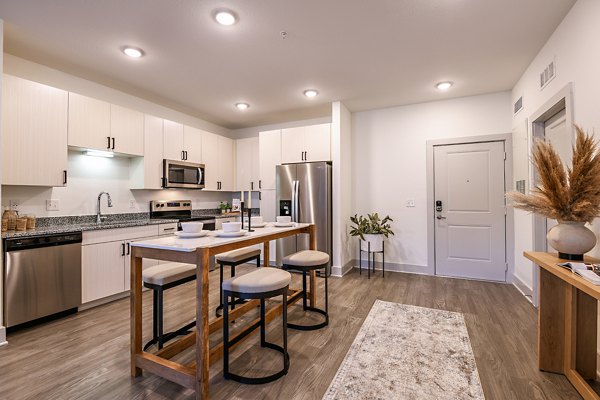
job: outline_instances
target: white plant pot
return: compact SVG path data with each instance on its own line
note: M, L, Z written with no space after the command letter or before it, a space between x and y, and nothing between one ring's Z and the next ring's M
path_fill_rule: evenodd
M365 240L361 240L361 250L365 251L369 251L373 252L374 251L376 252L383 251L383 243L385 236L381 234L363 234Z
M583 260L583 254L593 249L597 241L596 236L592 231L585 226L585 222L559 221L559 223L548 231L547 238L549 245L559 252L559 257L574 260Z

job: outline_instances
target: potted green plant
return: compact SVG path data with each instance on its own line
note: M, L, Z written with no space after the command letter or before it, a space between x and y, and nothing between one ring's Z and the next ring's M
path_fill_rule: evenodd
M228 213L232 212L232 207L230 203L228 201L226 204L226 210Z
M228 204L225 202L223 202L221 201L218 207L221 211L222 214L224 214L226 213L228 208Z
M361 241L361 250L368 251L383 251L383 237L388 238L389 236L394 234L389 223L394 221L388 215L382 219L379 217L378 213L373 213L366 216L357 216L356 214L350 218L351 222L356 225L351 226L350 235L360 237Z

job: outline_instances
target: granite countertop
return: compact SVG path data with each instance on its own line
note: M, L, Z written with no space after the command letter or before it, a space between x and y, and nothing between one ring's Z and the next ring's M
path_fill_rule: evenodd
M103 215L104 221L98 225L96 222L96 215L66 216L56 217L41 217L36 220L36 229L18 232L12 231L2 233L2 239L7 238L29 237L54 234L109 229L114 229L158 224L177 223L178 219L150 219L150 213L146 212L140 212L136 213L110 214ZM201 209L197 210L192 210L192 216L213 216L217 218L236 216L234 215L221 214L220 210L210 209ZM259 215L259 209L252 209L252 215ZM237 216L241 215L237 212Z
M177 223L179 220L161 219L130 219L132 220L112 221L107 221L99 224L95 223L84 223L62 224L58 224L54 226L42 226L35 229L24 231L11 231L2 233L2 238L9 238L30 237L54 234L89 231L95 230L112 229L151 225L160 224Z

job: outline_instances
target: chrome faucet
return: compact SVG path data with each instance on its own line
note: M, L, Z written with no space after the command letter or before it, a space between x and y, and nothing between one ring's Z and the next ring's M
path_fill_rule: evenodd
M101 198L103 194L107 194L108 207L112 207L112 200L109 193L107 192L102 192L98 195L97 202L97 217L96 221L98 224L102 222L101 209Z

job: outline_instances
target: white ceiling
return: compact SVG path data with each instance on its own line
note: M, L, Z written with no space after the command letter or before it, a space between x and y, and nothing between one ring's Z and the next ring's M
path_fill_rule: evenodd
M232 129L329 115L331 101L342 100L352 111L356 111L506 90L511 89L527 66L575 2L570 0L193 0L0 0L0 18L5 19L5 51L130 93ZM212 20L211 13L220 6L230 8L239 15L239 22L231 27L220 26ZM142 47L147 55L139 60L127 59L119 50L125 44ZM435 90L434 83L450 79L456 85L445 94ZM304 98L302 90L315 87L321 94L312 100ZM232 104L239 101L249 102L252 108L244 112L237 111ZM283 40L280 31L288 32Z

